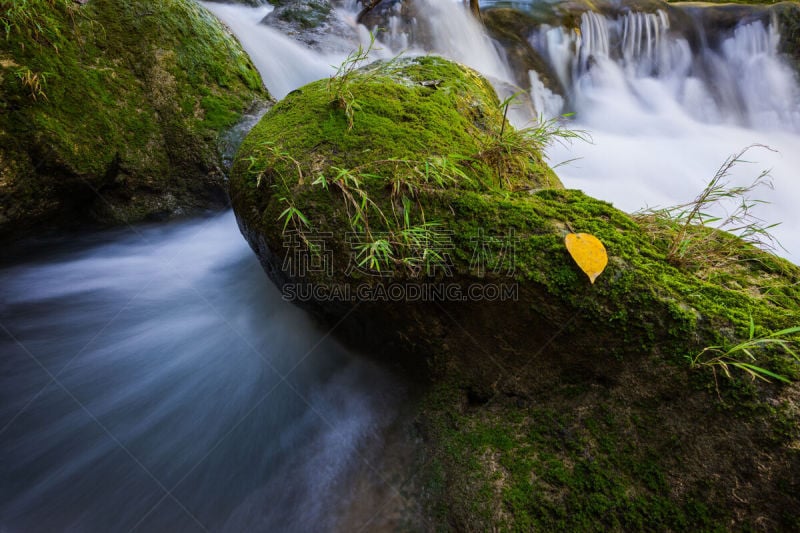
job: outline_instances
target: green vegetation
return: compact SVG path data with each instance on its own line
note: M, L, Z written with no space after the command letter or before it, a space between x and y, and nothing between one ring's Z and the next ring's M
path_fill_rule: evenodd
M510 180L510 176L516 168L521 168L529 161L541 160L541 156L548 147L555 142L571 142L575 140L588 141L588 135L583 131L566 128L563 122L572 115L565 115L560 118L546 119L540 117L538 121L531 126L519 129L507 126L507 112L510 104L520 93L516 93L500 104L503 110L503 120L500 130L494 135L489 135L485 141L481 151L474 157L484 162L494 169L497 175L506 181L497 185L513 191L514 187ZM550 188L549 183L544 184Z
M800 523L795 507L798 469L797 452L791 449L800 437L793 400L784 399L772 407L740 399L734 407L706 403L706 399L684 375L653 358L624 372L626 382L613 387L574 378L551 383L547 389L529 390L527 396L497 396L484 405L470 404L453 379L432 387L422 407L421 425L429 452L426 496L432 504L429 510L439 530L478 531L715 531L771 529L793 531Z
M313 197L315 205L341 206L347 224L346 233L361 235L361 241L352 244L358 266L380 273L399 268L412 276L428 273L445 263L445 257L436 248L439 220L427 216L422 197L450 188L478 190L534 190L542 186L561 186L556 177L543 162L540 149L548 139L545 134L568 136L568 132L552 122L519 133L507 124L493 90L475 74L437 58L398 59L377 62L358 70L373 46L354 51L329 80L304 87L296 96L305 102L298 104L291 94L270 113L287 123L273 122L268 133L260 131L261 125L255 128L238 158L247 164L249 186L243 190L234 183L234 204L240 196L254 194L252 188L273 190L272 197L284 206L276 215L285 230L298 231L306 244L305 232L322 229L313 221L304 224L303 208L293 207ZM328 117L322 130L308 131L312 139L286 138L276 145L277 130L308 122L308 114ZM313 138L321 141L312 157L327 160L325 167L309 166L296 160L298 143L313 142ZM321 139L342 126L347 133L334 144ZM469 94L464 91L472 81L480 80L484 94ZM448 148L444 151L431 150L429 157L417 149L425 143ZM465 100L456 108L447 102L459 94L479 101ZM463 112L482 115L476 123L466 121ZM373 97L388 90L395 97L381 101ZM411 111L418 104L428 108L427 115ZM500 165L501 151L515 154ZM368 154L360 147L371 146ZM443 84L448 78L456 83Z
M692 368L701 367L708 367L712 369L716 381L716 368L720 369L726 377L733 378L730 371L731 367L741 370L754 379L759 379L769 382L769 378L777 379L786 383L791 383L786 377L754 364L758 360L755 354L763 350L773 349L788 355L795 361L800 362L800 357L793 346L798 342L790 338L800 333L800 326L793 327L755 337L755 324L751 321L748 339L732 346L713 346L707 347L694 356L688 358Z
M348 128L352 130L354 114L360 107L353 92L358 90L358 84L373 80L380 75L386 76L390 74L393 61L387 62L377 62L368 70L357 73L357 68L369 59L369 55L373 51L375 43L375 35L370 32L370 41L366 49L361 43L356 50L352 51L339 66L336 73L330 77L327 88L332 99L344 112L347 118Z
M772 187L768 171L762 171L748 186L732 186L727 180L735 164L745 162L742 158L754 146L750 146L729 157L718 170L715 175L701 193L691 202L672 207L642 211L634 215L638 222L658 239L667 239L669 243L667 258L672 264L708 268L719 268L736 258L742 241L770 250L777 244L769 232L776 224L767 225L753 213L753 209L765 201L750 198L751 193L760 186ZM735 207L723 217L713 214L711 210L723 208L732 202ZM721 236L724 231L739 238L733 240L727 235Z
M258 74L234 38L203 8L189 0L167 0L162 2L94 0L84 5L68 0L19 0L0 2L0 206L0 234L9 235L50 224L67 225L77 222L121 223L191 209L204 209L224 202L224 185L217 140L219 133L235 123L254 100L267 98Z

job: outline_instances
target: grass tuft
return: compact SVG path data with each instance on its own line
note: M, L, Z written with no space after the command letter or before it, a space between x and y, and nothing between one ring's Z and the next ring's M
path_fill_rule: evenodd
M701 193L691 202L671 207L643 210L634 214L634 218L657 240L667 243L666 259L675 266L720 268L740 259L741 241L772 251L781 244L769 232L778 224L768 224L754 213L754 208L768 202L752 198L751 194L760 187L773 187L768 170L763 170L748 186L732 186L728 179L733 168L738 164L748 162L742 157L754 147L774 151L767 146L755 144L745 148L727 158ZM724 210L725 204L734 206L729 211ZM721 215L712 212L721 210L727 214Z
M338 67L336 73L328 79L328 91L333 102L344 111L347 118L348 130L353 129L355 112L360 109L360 104L355 95L359 85L370 81L380 75L385 75L391 72L393 66L400 55L388 61L378 61L373 65L365 70L359 70L362 64L366 62L375 48L375 34L370 31L370 43L365 47L361 43L356 50L352 51Z
M535 124L526 128L518 129L507 126L508 122L507 115L510 104L524 92L517 92L500 103L503 113L500 130L493 135L487 136L482 149L474 158L484 162L494 169L497 175L503 182L496 185L512 190L515 188L511 180L512 176L522 172L529 167L543 164L542 155L545 149L556 142L569 143L575 140L589 141L588 132L570 129L564 126L565 121L572 115L567 114L557 118L545 119L540 116Z
M787 356L800 364L800 358L796 346L800 342L796 339L800 333L800 326L786 328L779 331L758 336L755 335L755 324L751 317L748 339L732 346L720 345L707 347L693 356L688 356L691 368L711 368L714 373L715 381L717 376L716 372L718 368L730 380L733 376L730 370L735 369L743 372L753 380L758 379L767 382L773 379L787 383L791 382L789 378L766 368L760 363L756 355L763 351L771 350L780 355Z

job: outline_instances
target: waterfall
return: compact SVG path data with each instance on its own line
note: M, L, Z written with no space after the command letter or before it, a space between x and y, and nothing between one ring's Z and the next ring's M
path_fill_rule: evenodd
M210 10L233 31L263 77L265 84L272 95L277 98L282 98L292 90L309 82L329 76L335 72L333 65L340 63L343 58L333 54L328 56L320 54L272 28L260 23L264 16L272 10L271 6L256 8L245 8L231 4L222 4L204 1L203 5Z
M590 114L599 106L658 108L667 107L707 123L735 123L743 126L800 131L800 96L795 73L782 62L778 52L779 36L774 23L766 25L760 21L739 26L722 42L718 49L704 48L700 54L693 54L687 37L672 30L667 14L660 10L655 13L631 12L617 18L611 18L591 12L582 13L579 31L544 25L530 37L530 44L549 61L578 113Z
M433 29L432 33L433 37L430 50L469 66L489 77L508 82L513 78L507 64L479 24L463 6L460 2L436 0L415 0L420 10L424 13L428 25Z

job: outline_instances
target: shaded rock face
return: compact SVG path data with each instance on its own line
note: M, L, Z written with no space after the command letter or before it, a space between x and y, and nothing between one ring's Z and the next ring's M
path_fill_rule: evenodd
M517 85L525 90L530 90L529 71L536 71L544 86L554 93L564 96L566 91L549 65L531 45L528 40L534 29L542 24L534 18L527 14L510 8L496 8L484 11L482 18L488 34L504 48L510 68L515 75Z
M372 2L359 14L357 21L365 26L371 31L375 32L381 30L387 33L381 36L382 40L389 41L394 49L403 49L413 44L422 49L427 49L433 38L435 30L427 20L424 13L413 0L381 0L377 2Z
M1 15L11 28L7 38L0 42L0 222L0 234L9 237L46 228L88 223L117 224L184 214L227 204L218 140L219 133L234 125L255 100L268 98L259 75L234 38L203 8L190 0L156 3L133 0L118 2L95 0L82 5L66 0L53 2L35 0Z
M782 2L770 7L770 12L776 16L779 26L781 35L780 50L790 57L796 70L800 73L800 4L793 2Z

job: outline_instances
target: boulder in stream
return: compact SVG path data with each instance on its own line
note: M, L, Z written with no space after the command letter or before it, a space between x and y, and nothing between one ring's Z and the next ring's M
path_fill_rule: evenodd
M434 56L375 63L357 70L345 64L339 76L305 85L274 106L246 138L234 162L230 194L241 229L268 274L285 295L322 318L342 340L424 377L430 389L418 407L418 427L425 445L425 493L432 496L431 514L457 530L520 529L678 529L767 523L780 527L796 526L800 489L798 362L776 345L758 350L754 364L789 381L758 384L731 366L731 378L701 354L709 346L726 346L800 324L800 268L727 234L693 226L683 228L628 214L578 191L565 189L540 153L557 132L555 122L519 132L504 121L503 109L490 85L473 70ZM564 246L568 233L588 233L602 240L609 264L593 285ZM675 238L711 239L708 250L679 260L669 253Z

